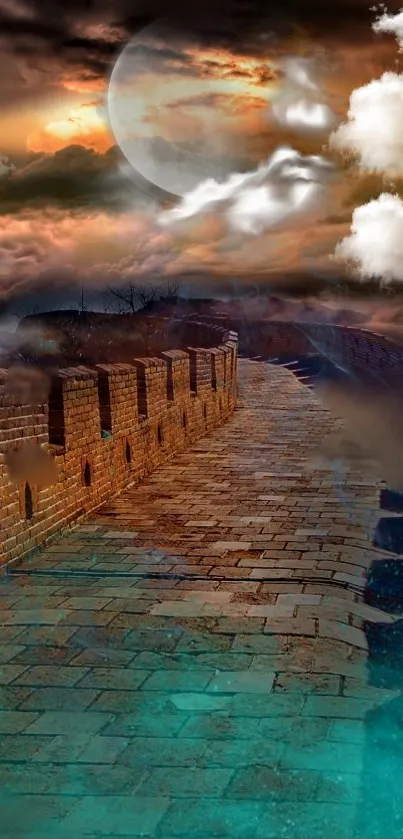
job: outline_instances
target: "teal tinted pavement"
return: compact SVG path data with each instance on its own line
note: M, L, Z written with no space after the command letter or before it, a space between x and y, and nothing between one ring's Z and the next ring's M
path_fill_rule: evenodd
M1 581L0 686L0 836L4 839L92 839L147 836L156 839L323 839L397 839L403 835L400 793L402 773L400 684L386 655L382 679L375 655L397 641L400 623L395 609L368 602L367 572L387 562L391 555L373 547L373 533L379 518L380 477L374 464L357 464L342 475L311 461L317 446L337 424L312 394L288 370L241 360L239 404L232 419L137 486L122 493L80 526L16 568L19 574Z

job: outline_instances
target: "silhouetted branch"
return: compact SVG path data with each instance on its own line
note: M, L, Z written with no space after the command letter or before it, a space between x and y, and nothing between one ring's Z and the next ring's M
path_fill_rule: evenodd
M145 309L157 301L162 301L173 302L177 299L179 291L179 284L169 281L164 285L157 286L153 285L137 285L130 281L123 286L119 287L109 287L105 295L105 311L110 311L114 310L121 314L129 313L134 314L138 311Z

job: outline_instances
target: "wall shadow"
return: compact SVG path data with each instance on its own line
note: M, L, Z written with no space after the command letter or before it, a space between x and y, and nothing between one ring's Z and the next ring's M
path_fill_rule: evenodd
M380 508L387 511L392 512L399 513L403 513L403 493L397 492L386 488L381 490L380 497Z
M367 676L368 686L380 691L378 703L365 717L365 736L361 792L357 810L354 839L402 839L403 835L403 620L397 616L403 615L403 556L375 561L369 569L365 593L365 603L397 617L393 622L365 622L364 629L368 644ZM403 518L396 519L380 519L374 541L378 546L396 553L396 548L402 546ZM381 494L381 508L396 512L403 510L403 495L385 489ZM382 701L382 691L399 692L397 696Z
M395 554L403 554L403 516L398 516L394 518L384 517L379 519L375 532L373 542L374 546L383 550L389 551Z
M298 379L303 380L305 385L310 386L326 381L340 383L351 380L352 376L339 368L324 356L317 354L304 356L280 354L277 358L271 358L268 356L261 356L258 360L278 366L286 366Z

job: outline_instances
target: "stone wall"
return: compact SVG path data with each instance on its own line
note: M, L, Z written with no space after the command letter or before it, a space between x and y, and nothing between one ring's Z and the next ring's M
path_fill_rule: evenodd
M225 318L215 319L226 327L235 329L239 337L239 354L248 357L260 356L265 359L287 357L294 355L295 359L309 355L322 355L330 361L358 374L376 372L387 378L403 375L403 348L384 336L362 328L328 324L298 323L276 321L268 322L260 321L252 322L230 321Z
M298 326L306 339L311 343L311 352L316 350L325 354L333 361L349 368L375 369L379 371L390 371L403 368L403 348L396 345L386 337L361 328L323 325L307 325Z
M3 390L0 401L0 566L16 560L43 544L62 529L100 505L111 495L140 480L170 457L184 450L194 441L225 421L234 409L236 398L237 334L222 329L217 331L217 345L213 348L191 348L164 352L158 357L133 360L131 364L98 365L94 368L77 367L60 370L54 378L46 405L16 404ZM51 454L59 471L58 482L45 488L25 481L17 485L9 480L6 464L7 452L35 439Z
M288 356L294 354L296 358L315 352L308 338L296 323L285 321L263 321L243 319L232 319L222 316L213 319L199 316L198 321L199 325L206 323L211 330L214 320L217 328L235 329L239 339L239 353L244 357L251 358L255 356L261 356L267 359L284 356Z

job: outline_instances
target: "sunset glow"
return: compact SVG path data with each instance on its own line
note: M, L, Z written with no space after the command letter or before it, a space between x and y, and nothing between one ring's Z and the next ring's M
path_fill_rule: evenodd
M0 122L0 193L3 214L0 234L1 294L51 275L60 283L64 275L93 284L118 282L121 277L145 277L148 271L160 276L194 271L223 276L236 272L269 274L309 269L329 271L329 254L350 228L349 194L361 188L359 179L340 172L331 188L328 206L313 225L301 223L251 240L228 234L220 213L191 221L177 232L157 229L156 220L163 201L169 197L168 205L209 178L223 184L232 174L252 172L284 144L304 155L322 154L328 137L298 136L294 123L275 119L285 84L283 60L304 55L314 60L314 78L337 121L346 113L351 89L367 83L380 70L393 69L397 49L385 39L373 40L366 21L359 37L346 28L343 42L339 32L340 15L321 2L299 20L288 10L274 13L269 7L265 23L250 9L248 0L238 6L234 18L225 4L203 10L204 25L195 24L192 4L188 3L189 21L154 15L154 0L144 5L152 23L142 26L142 16L119 0L113 3L70 4L56 0L50 17L37 0L0 0L0 38L3 57ZM109 93L123 63L123 70L113 91L114 111Z
M104 151L113 144L112 140L104 119L100 114L97 105L91 104L83 104L77 108L65 109L55 113L55 118L44 124L42 129L36 130L29 135L27 141L27 147L29 151L50 153L71 144L79 144L85 147L95 149L100 152Z

